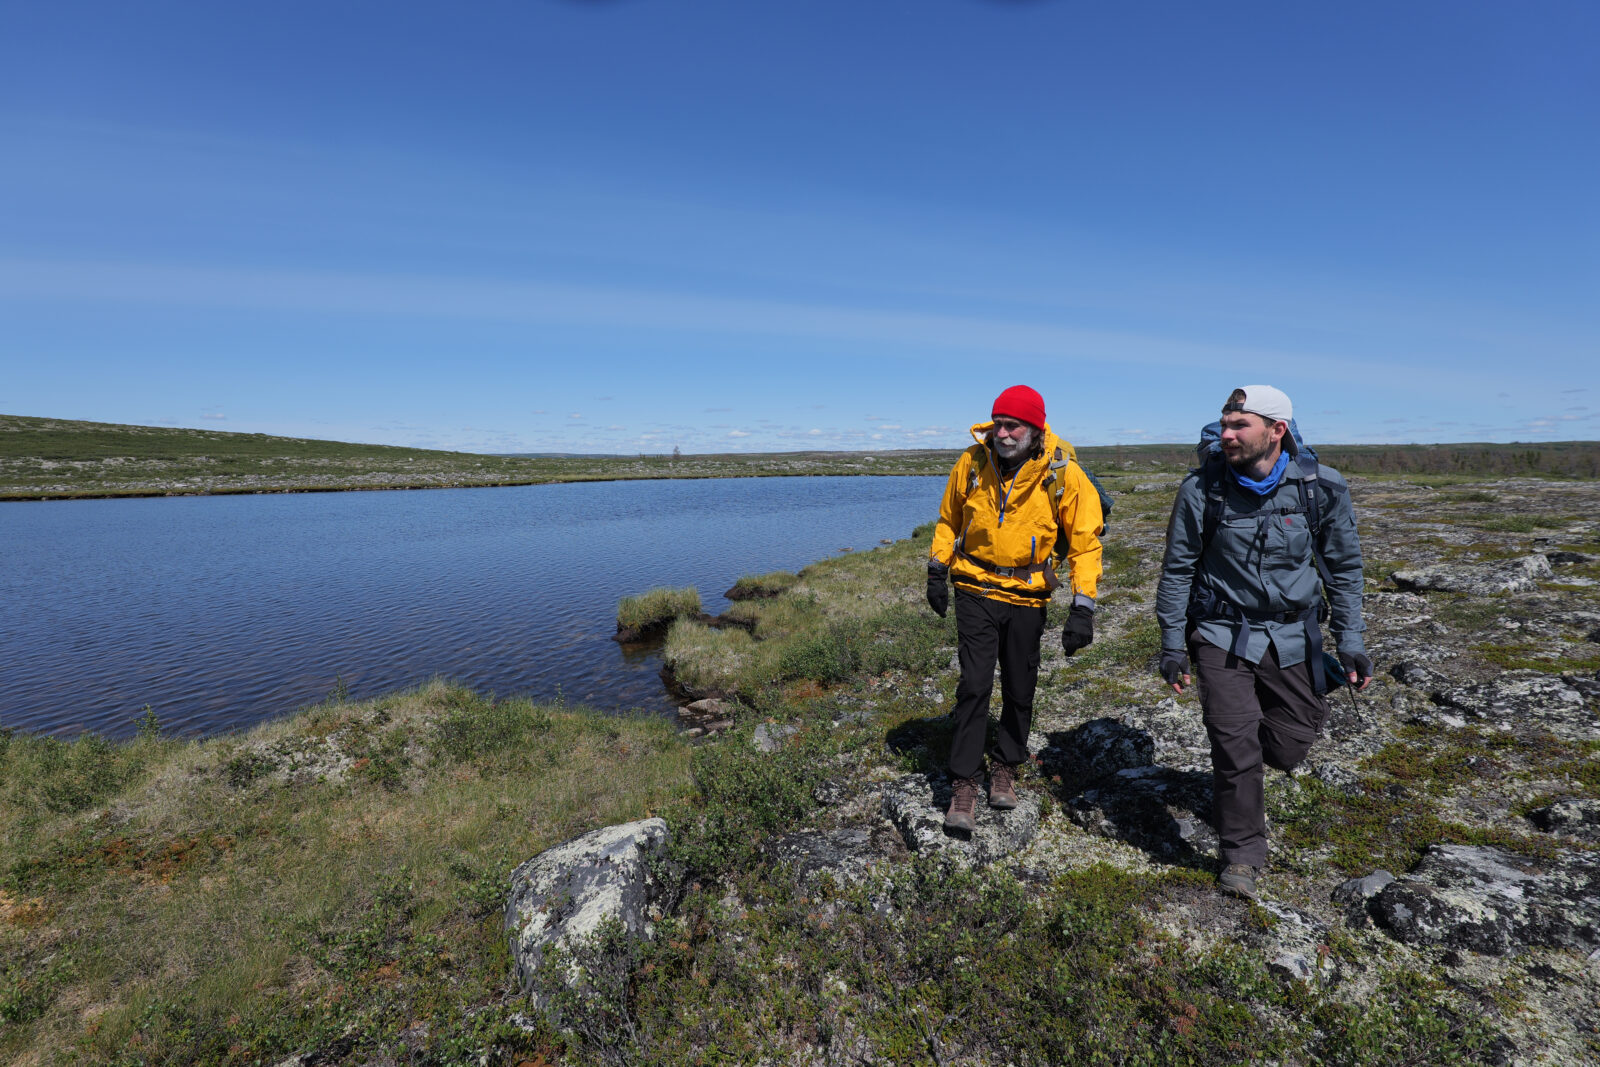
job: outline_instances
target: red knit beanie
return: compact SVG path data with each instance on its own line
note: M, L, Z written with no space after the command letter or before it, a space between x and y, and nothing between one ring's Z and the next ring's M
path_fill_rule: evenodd
M1025 385L1015 385L1004 390L995 401L992 410L992 417L1006 416L1020 420L1039 428L1045 425L1045 407L1043 399L1037 391Z

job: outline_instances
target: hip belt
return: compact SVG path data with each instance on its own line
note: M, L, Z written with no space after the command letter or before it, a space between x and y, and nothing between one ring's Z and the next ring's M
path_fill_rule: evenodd
M1327 613L1327 602L1322 598L1307 608L1274 613L1250 612L1238 607L1210 589L1202 589L1197 585L1192 587L1187 616L1191 621L1222 619L1237 623L1231 653L1242 660L1246 655L1251 622L1303 623L1307 645L1306 661L1310 666L1314 691L1319 696L1326 692L1328 684L1324 671L1320 669L1323 644L1320 623Z
M974 565L987 572L998 576L1022 579L1032 585L1032 578L1035 574L1042 576L1046 589L1043 598L1048 599L1050 594L1062 584L1054 569L1048 561L1014 566L998 566L973 556L958 547L955 553L959 558ZM973 584L985 585L989 588L1001 588L978 582ZM1025 596L1036 595L1031 593L1019 593ZM1009 592L1018 592L1013 590L1005 590Z

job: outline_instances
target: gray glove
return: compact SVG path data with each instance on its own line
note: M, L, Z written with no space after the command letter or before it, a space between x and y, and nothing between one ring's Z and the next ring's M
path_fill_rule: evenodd
M1187 654L1182 650L1173 650L1163 649L1160 655L1159 670L1164 680L1171 685L1182 685L1184 676L1190 674Z
M1350 653L1340 652L1337 657L1347 676L1353 672L1358 676L1355 684L1359 686L1373 676L1374 667L1369 657L1361 653Z

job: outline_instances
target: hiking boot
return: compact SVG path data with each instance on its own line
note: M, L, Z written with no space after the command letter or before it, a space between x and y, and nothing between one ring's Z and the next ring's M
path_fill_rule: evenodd
M997 763L992 767L989 792L989 807L1008 811L1017 807L1018 799L1015 789L1016 764Z
M1226 866L1219 876L1219 884L1222 891L1234 896L1250 900L1257 900L1257 880L1260 874L1260 869L1246 864L1232 863Z
M952 779L952 798L944 820L944 827L948 830L959 830L971 834L976 828L976 801L979 788L979 780L975 777L967 778L957 777Z

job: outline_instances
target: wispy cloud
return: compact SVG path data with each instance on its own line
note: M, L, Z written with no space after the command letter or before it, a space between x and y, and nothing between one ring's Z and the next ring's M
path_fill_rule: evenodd
M1207 343L1150 333L1085 329L1050 321L981 314L969 315L685 293L537 281L308 271L275 271L223 266L198 267L157 263L0 259L0 288L12 299L212 308L249 308L343 314L569 324L745 335L840 339L883 345L882 358L893 358L892 345L939 351L1057 357L1091 353L1100 361L1189 369L1200 363L1254 363L1310 353ZM1344 372L1394 373L1393 365L1340 357Z

